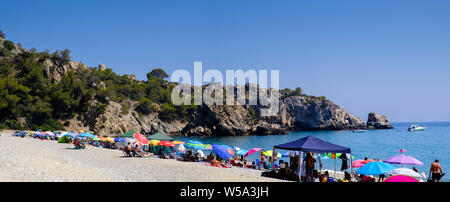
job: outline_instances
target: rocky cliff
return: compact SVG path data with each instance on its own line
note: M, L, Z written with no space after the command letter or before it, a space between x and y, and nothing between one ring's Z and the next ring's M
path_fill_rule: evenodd
M109 73L103 76L92 76L86 79L86 83L79 83L88 89L98 89L106 91L95 91L102 93L102 98L89 97L85 103L91 104L82 113L78 113L71 119L62 119L58 118L57 122L64 123L66 130L90 130L101 134L113 136L132 130L147 134L162 132L173 135L204 136L231 136L256 135L285 134L289 131L318 130L375 129L387 129L392 128L386 117L375 113L370 113L367 124L360 119L352 115L324 97L307 96L301 93L301 89L289 93L281 92L278 114L269 117L261 116L261 110L266 107L259 105L253 106L245 105L221 106L204 104L195 108L193 113L189 112L189 118L183 117L183 120L162 120L159 115L161 107L168 104L166 100L154 103L155 110L147 115L137 112L138 98L131 99L127 93L140 89L131 87L147 83L139 81L132 75L128 75L129 81L123 78L113 81L114 76L111 69L106 70L103 64L99 71ZM35 68L41 68L44 77L54 83L60 82L63 75L72 71L83 79L92 69L80 62L71 61L62 55L55 59L45 56L36 56L35 59L40 61ZM168 91L173 84L161 79L152 81L151 85L146 86L141 85L141 96L151 97L155 101L160 96L159 91L153 91L157 86ZM19 46L13 46L9 52L3 49L2 54L6 57L21 59L25 57L29 52ZM84 92L81 87L72 86L75 90L66 97L55 96L48 103L72 104L68 97ZM123 93L124 98L119 101L112 101L108 96L115 93ZM22 125L28 125L26 117L15 117ZM111 86L121 90L120 92L111 90ZM74 102L79 102L85 98L81 96ZM4 44L4 39L0 39L0 45ZM18 55L21 57L11 57L11 55ZM175 114L180 112L170 112Z

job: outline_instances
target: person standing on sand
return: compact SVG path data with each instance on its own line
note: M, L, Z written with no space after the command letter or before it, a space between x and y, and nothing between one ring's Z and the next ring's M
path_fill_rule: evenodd
M444 175L440 164L438 159L436 159L434 163L432 163L430 170L430 174L432 178L432 182L439 182L441 178L446 174L444 172Z

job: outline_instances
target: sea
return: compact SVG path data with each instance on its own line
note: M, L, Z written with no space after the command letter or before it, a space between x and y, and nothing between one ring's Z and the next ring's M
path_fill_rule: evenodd
M184 141L193 140L199 141L205 144L223 144L231 147L235 146L243 149L262 148L265 150L272 150L274 145L282 144L309 136L313 136L335 144L351 148L354 161L365 158L385 160L393 156L399 155L399 149L406 149L406 155L414 157L425 164L422 166L409 166L395 165L398 167L405 167L410 168L415 167L428 174L431 165L435 159L439 160L444 172L450 171L450 122L399 122L391 124L395 129L385 130L369 130L364 133L354 133L350 130L334 131L311 131L291 132L286 135L269 135L261 136L257 135L251 136L225 137L175 137L176 140ZM335 170L335 168L340 171L342 160L327 159L322 161L323 169ZM428 127L425 131L408 132L408 127L413 124ZM450 174L443 176L442 181L450 182ZM253 161L259 156L255 154L248 157L249 161ZM289 159L281 158L282 159L289 162ZM280 151L282 154L286 151Z

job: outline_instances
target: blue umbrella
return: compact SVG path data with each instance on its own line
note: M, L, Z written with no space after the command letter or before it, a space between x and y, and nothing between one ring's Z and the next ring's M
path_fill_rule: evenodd
M367 175L381 175L388 172L393 170L397 168L392 165L387 163L376 161L365 164L355 172L358 174Z
M188 139L188 143L193 144L203 144L203 143L199 141L189 140Z
M93 134L89 133L83 133L81 134L77 137L82 137L95 138L95 136Z
M225 149L229 149L232 150L232 148L226 145L220 145L221 147Z
M73 137L73 134L67 133L62 136L63 137L68 136Z
M212 145L213 150L215 154L216 154L220 157L224 159L228 159L231 158L231 154L225 149L219 145L213 144L215 145Z
M115 138L114 141L117 142L123 142L126 140L123 138Z

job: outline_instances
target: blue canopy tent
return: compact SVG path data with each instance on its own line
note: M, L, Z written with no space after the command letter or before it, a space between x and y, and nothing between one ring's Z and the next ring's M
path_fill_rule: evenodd
M303 155L304 152L319 153L319 154L324 153L337 153L350 154L350 164L351 166L352 161L351 156L351 149L346 147L334 144L328 142L312 136L310 136L294 141L274 146L273 152L275 153L275 150L278 149L294 151L300 151L300 159L299 157L300 162L299 164L300 168L299 174L300 176L302 171ZM336 161L335 166L334 175L336 175ZM353 168L350 166L351 169Z

